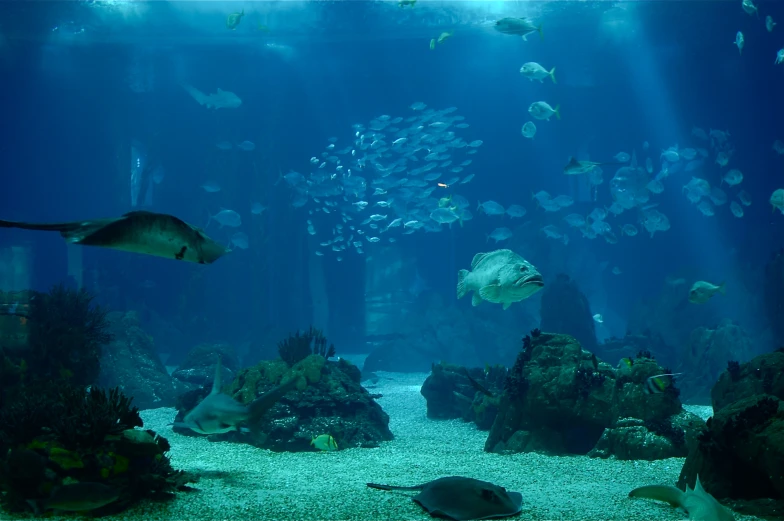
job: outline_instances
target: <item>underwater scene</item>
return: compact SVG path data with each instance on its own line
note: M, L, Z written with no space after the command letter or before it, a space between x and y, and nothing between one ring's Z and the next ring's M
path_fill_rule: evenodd
M0 519L213 520L497 520L784 520L784 2L751 0L675 1L446 1L432 0L254 1L1 1L0 6L0 173Z

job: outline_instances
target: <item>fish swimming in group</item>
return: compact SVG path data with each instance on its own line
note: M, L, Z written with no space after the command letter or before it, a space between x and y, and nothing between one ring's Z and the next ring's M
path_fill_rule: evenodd
M221 377L222 365L219 357L218 359L215 376L210 394L189 412L185 416L182 422L175 422L174 427L187 428L201 434L209 435L242 430L241 425L246 424L252 426L260 419L263 414L282 398L285 394L294 389L297 383L298 378L291 378L253 401L249 405L244 405L221 392Z
M477 306L484 300L489 302L502 304L504 310L508 309L512 303L526 299L544 287L543 278L534 266L513 251L506 249L500 249L492 252L475 254L471 264L471 271L465 270L460 270L458 275L457 294L458 299L466 295L468 291L473 291L472 300L472 305Z
M96 482L81 482L59 486L53 489L49 497L41 501L27 500L28 504L32 507L37 516L48 510L57 510L71 512L88 512L100 508L116 501L120 496L119 490L104 484Z
M689 302L696 304L703 304L707 302L716 294L719 293L723 295L726 294L725 284L723 283L717 286L705 281L698 281L694 283L689 292Z
M580 161L573 157L572 156L562 172L567 175L578 175L590 172L597 167L607 165L613 165L624 164L617 162L596 162L584 160Z
M657 485L645 486L634 489L629 493L629 497L637 497L662 501L666 502L675 507L681 508L687 512L691 521L735 521L731 510L721 504L710 494L704 490L697 475L693 490L687 484L685 492L673 486Z
M43 231L58 231L68 244L103 247L111 249L203 264L210 264L231 251L207 236L202 230L171 215L144 211L134 211L117 218L107 218L92 220L61 223L34 223L0 220L0 228L14 228Z
M201 105L209 109L232 108L237 108L242 105L242 101L235 93L218 88L215 94L205 94L189 84L183 84L182 86L191 96L195 100Z
M491 519L515 516L522 511L522 495L518 492L511 492L502 487L489 482L460 476L450 476L441 478L416 486L406 487L367 483L367 487L382 490L420 491L412 499L433 517L444 518L457 521Z

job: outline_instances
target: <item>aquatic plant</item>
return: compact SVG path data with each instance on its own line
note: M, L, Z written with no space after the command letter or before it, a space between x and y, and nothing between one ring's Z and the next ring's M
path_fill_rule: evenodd
M47 385L26 385L16 391L14 398L0 410L0 441L11 446L23 444L44 434L67 449L100 445L106 437L143 424L137 408L131 405L131 399L123 395L119 388L111 389L108 393L101 389L93 388L88 391L81 387L60 383L51 383Z
M69 448L98 446L107 436L118 434L126 430L143 425L138 409L130 404L132 399L125 396L118 388L110 389L108 393L103 390L94 387L87 391L74 387L66 387L60 391L59 407L63 409L50 426L52 431L62 445Z
M298 332L278 343L278 351L281 358L286 362L288 366L292 366L303 359L312 354L320 355L327 359L335 355L335 351L334 344L327 345L327 340L322 331L312 326L304 333Z
M107 310L93 304L93 296L83 289L77 290L58 285L53 287L48 294L38 293L30 300L29 333L29 353L25 354L30 370L31 379L66 379L75 385L89 385L95 382L99 374L101 347L112 340L112 335L108 333Z
M575 379L577 387L578 396L585 397L589 396L593 389L602 385L606 378L607 377L597 371L593 371L582 368L578 368L575 372Z

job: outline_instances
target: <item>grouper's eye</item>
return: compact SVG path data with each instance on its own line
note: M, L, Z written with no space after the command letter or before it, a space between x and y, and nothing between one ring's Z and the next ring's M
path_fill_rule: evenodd
M527 267L523 265L523 266L520 267L520 271L522 272L526 272L527 271Z

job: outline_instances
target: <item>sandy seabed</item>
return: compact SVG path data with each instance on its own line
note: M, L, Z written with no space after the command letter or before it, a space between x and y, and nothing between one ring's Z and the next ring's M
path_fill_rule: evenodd
M448 475L460 475L490 481L523 494L523 512L517 519L534 520L628 521L683 520L687 514L662 503L627 497L629 491L644 484L675 484L684 461L681 457L654 462L605 460L578 456L559 457L534 454L496 455L482 450L488 433L476 429L475 425L458 420L436 421L426 419L426 403L419 390L427 374L378 373L380 379L372 392L384 395L377 401L389 415L395 439L374 449L347 448L329 453L277 453L242 444L210 442L206 439L175 434L169 425L177 412L173 407L142 411L145 428L154 430L169 439L173 467L202 475L195 492L180 492L174 501L142 503L120 515L101 518L108 521L119 520L147 521L166 520L424 520L432 518L410 499L413 493L383 491L366 488L367 482L401 485L415 485ZM710 407L686 407L706 419L711 413ZM757 519L735 515L738 521ZM71 516L48 519L75 519Z

